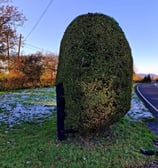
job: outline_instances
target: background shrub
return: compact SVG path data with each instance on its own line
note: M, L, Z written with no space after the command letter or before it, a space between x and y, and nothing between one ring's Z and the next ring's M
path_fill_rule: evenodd
M133 68L133 64L130 47L123 32L117 22L112 18L103 14L94 13L87 13L89 14L82 15L73 20L67 28L62 39L60 48L59 61L57 76L57 83L63 83L65 95L65 110L66 114L65 121L66 128L75 128L82 132L86 130L91 131L97 131L108 126L117 121L129 110L130 106Z

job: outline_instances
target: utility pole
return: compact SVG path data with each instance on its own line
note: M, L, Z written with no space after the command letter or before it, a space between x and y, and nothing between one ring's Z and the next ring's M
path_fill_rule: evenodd
M9 60L9 55L10 57L9 48L9 32L7 30L6 35L6 42L7 48L7 52L8 62Z
M7 49L6 47L7 51L7 55L8 65L8 69L10 72L10 59L9 46L9 31L7 31L6 34L6 45Z
M22 35L20 34L18 47L18 60L19 62L20 54L21 42Z

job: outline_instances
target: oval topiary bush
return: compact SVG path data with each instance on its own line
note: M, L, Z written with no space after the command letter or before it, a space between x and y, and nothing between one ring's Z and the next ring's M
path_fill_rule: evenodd
M62 39L60 49L58 70L57 73L57 83L63 83L65 98L65 111L66 115L65 120L65 124L66 128L78 129L81 132L86 130L91 131L97 131L110 125L119 120L128 111L130 107L132 83L133 63L130 47L123 32L116 21L112 18L103 14L94 13L90 13L79 16L74 20L70 24L66 30Z

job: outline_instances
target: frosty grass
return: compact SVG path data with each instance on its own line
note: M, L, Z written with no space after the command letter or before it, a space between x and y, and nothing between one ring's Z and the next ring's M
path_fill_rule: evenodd
M41 123L46 119L51 119L52 117L52 113L56 111L56 102L55 93L55 89L54 87L52 88L44 88L28 89L20 91L11 92L7 92L0 94L0 126L3 122L3 124L7 124L9 127L13 127L15 125L19 125L23 122L34 122ZM131 103L131 107L129 111L126 115L129 119L135 120L139 120L140 121L145 118L153 118L152 114L149 111L140 100L135 93L133 93Z
M0 96L0 124L4 123L5 124L9 125L9 127L13 127L14 125L18 125L22 123L23 122L33 122L31 121L38 122L42 122L46 119L51 119L52 115L52 114L55 110L56 103L55 96L55 88L37 88L35 89L29 89L23 90L19 92L18 91L12 92L7 92L1 95Z

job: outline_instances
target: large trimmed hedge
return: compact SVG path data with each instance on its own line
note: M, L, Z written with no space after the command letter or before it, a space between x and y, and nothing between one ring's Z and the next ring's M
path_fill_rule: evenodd
M103 14L94 13L87 13L89 14L82 15L73 20L67 28L62 39L60 48L59 61L57 76L57 83L63 83L65 96L65 124L66 128L75 128L82 132L86 130L91 131L97 131L110 125L119 120L128 111L130 107L132 83L133 63L130 47L126 38L122 30L116 21L112 18Z

